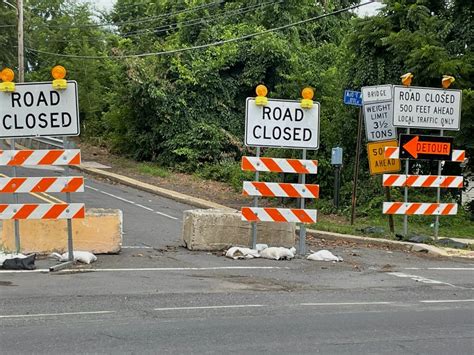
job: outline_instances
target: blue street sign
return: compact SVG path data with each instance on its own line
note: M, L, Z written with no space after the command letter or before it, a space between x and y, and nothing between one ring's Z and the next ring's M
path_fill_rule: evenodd
M357 91L345 90L344 93L344 104L348 105L361 106L362 106L362 96L361 92Z

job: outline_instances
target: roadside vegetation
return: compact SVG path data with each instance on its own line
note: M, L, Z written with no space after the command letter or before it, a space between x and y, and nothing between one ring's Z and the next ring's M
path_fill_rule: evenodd
M50 81L49 69L59 63L68 69L68 78L78 80L83 140L138 163L138 173L166 178L174 172L190 174L199 178L225 182L240 192L242 181L253 177L241 171L239 162L242 156L255 154L254 149L243 146L245 98L254 95L254 86L263 82L270 90L269 97L299 99L301 89L307 85L315 88L315 99L321 103L321 148L308 157L319 160L319 174L308 181L318 183L321 188L321 201L315 202L321 214L341 216L333 220L323 218L319 228L354 233L364 224L376 226L386 223L380 212L384 198L380 177L369 176L366 151L362 150L356 226L347 226L350 205L357 130L357 108L342 105L343 89L359 90L361 86L392 83L399 84L401 74L412 72L415 76L413 85L439 87L442 75L447 74L457 78L452 88L463 90L462 129L454 133L456 148L467 150L467 156L474 157L474 93L472 89L474 59L472 49L474 34L472 23L474 2L462 0L385 0L385 7L376 15L360 19L352 10L329 16L321 16L358 3L350 0L284 0L174 1L118 0L110 13L97 11L93 4L66 0L26 0L25 8L26 81ZM16 66L16 44L15 10L0 1L0 66ZM474 237L474 203L470 202L456 218L441 218L441 234ZM344 163L341 186L341 209L336 213L331 205L334 172L330 164L331 149L337 146L344 148ZM432 235L431 218L413 217L413 231ZM318 16L317 20L237 41L233 39ZM414 190L409 193L413 201L432 201L435 192ZM265 156L299 157L299 151L263 149ZM421 174L436 173L435 164L424 163L409 167ZM446 175L462 174L460 164L445 164L442 173ZM264 180L293 182L290 176L261 174ZM446 201L461 199L459 193L444 190L442 194ZM463 168L465 176L474 170L474 158ZM393 190L393 200L401 200L400 191ZM203 48L180 51L192 47ZM402 226L396 217L396 226Z

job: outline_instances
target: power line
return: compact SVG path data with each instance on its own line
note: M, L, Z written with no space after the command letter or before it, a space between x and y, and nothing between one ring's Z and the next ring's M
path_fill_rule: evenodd
M179 28L188 27L198 24L207 23L211 20L218 18L223 18L228 17L234 15L240 15L251 11L257 8L262 8L266 6L278 3L281 3L285 0L274 0L233 10L224 12L219 14L209 16L195 19L191 19L186 21L178 22L173 23L156 27L144 28L142 29L121 34L121 36L126 38L143 34L147 34L151 33L155 34L172 30Z
M256 8L262 8L269 5L283 2L285 0L274 0L241 8L211 16L194 19L192 19L185 21L173 23L157 27L152 27L138 31L134 31L119 35L113 39L128 38L149 34L153 34L155 35L164 32L172 31L188 27L207 24L219 19L227 18L231 16L239 16L254 10ZM84 36L74 39L75 42L85 40L92 44L93 43L98 43L102 44L107 40L103 37L99 38L93 38ZM56 43L67 43L72 42L71 40L63 39L45 39L45 42Z
M154 21L154 20L169 17L180 14L184 13L191 12L203 9L218 5L225 2L224 0L220 0L214 2L197 6L194 7L167 13L155 16L143 17L133 20L114 23L113 22L105 23L94 24L72 25L43 25L40 27L55 28L63 29L74 28L91 28L102 27L115 26L117 27L125 25L143 23Z
M239 37L214 42L201 45L181 48L165 51L136 54L109 56L86 56L66 54L62 54L43 51L32 48L27 48L27 50L36 53L57 57L69 58L88 59L94 60L97 59L116 59L135 58L139 58L172 54L184 52L192 50L202 49L245 40L273 32L293 27L345 12L373 3L375 0L369 0L369 1L351 6L325 14L313 17L281 26L272 28L259 32L253 33Z

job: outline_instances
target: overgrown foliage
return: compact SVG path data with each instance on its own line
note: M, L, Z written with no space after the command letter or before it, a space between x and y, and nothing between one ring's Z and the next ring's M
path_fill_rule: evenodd
M229 0L225 1L195 0L177 1L173 0L147 1L118 0L110 13L100 13L86 3L64 0L27 0L25 15L28 80L49 80L49 68L58 63L68 68L70 78L79 81L83 137L107 146L113 151L141 161L150 161L175 169L231 182L237 187L243 175L238 168L239 157L254 151L243 146L245 98L253 95L257 83L265 83L270 89L270 97L298 99L302 88L308 85L315 88L317 100L321 102L321 149L317 152L310 152L309 157L320 161L320 173L317 178L323 197L329 199L332 193L333 173L329 162L331 147L342 146L345 152L342 194L344 204L349 204L356 141L357 110L342 104L343 89L358 89L362 86L389 83L398 84L400 75L409 71L415 74L414 85L439 87L442 74L449 74L457 77L453 87L463 89L462 130L456 134L456 142L474 156L473 78L472 29L473 2L462 0L386 0L384 9L375 16L360 19L352 12L346 12L255 37L213 46L206 46L328 13L355 4L355 0L327 0L319 3L312 0ZM368 175L366 154L362 152L362 187L359 201L369 213L382 194L380 179ZM0 65L16 65L15 27L0 27L0 61ZM14 25L14 10L0 1L0 23ZM298 156L298 151L265 150L265 155ZM148 52L162 53L141 58L121 56ZM199 46L204 47L170 54L165 52ZM45 52L74 55L79 58L59 57ZM82 56L96 56L105 58L91 59Z

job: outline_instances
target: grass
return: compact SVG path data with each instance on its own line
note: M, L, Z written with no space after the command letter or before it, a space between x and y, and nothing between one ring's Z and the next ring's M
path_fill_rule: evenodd
M394 235L390 235L390 231L388 223L388 217L383 215L370 217L362 217L356 218L354 225L350 225L350 219L340 216L329 216L321 215L318 223L314 225L315 229L345 234L376 237L385 237L394 238ZM461 238L474 239L474 221L470 220L468 215L462 211L456 216L450 216L440 217L439 237L453 238ZM417 235L434 236L434 228L430 226L435 221L434 217L418 216L408 216L408 233ZM394 220L395 234L403 234L403 216L394 215ZM373 233L365 234L360 230L367 227L380 227L384 229L384 233Z
M140 163L138 166L138 172L145 175L149 175L164 178L168 177L171 173L169 171L155 164L149 163Z

